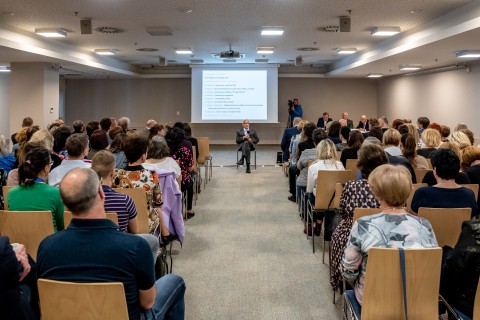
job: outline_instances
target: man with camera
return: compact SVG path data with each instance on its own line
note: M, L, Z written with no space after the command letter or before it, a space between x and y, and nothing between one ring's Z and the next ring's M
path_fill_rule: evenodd
M242 155L241 159L237 163L237 165L243 165L246 159L246 173L251 173L250 166L250 157L251 151L255 150L254 145L258 143L259 139L255 130L254 129L250 129L249 124L249 120L245 119L242 124L242 128L237 131L236 142L239 146L239 151L242 151Z
M303 118L303 111L302 106L298 103L298 99L294 97L293 101L291 100L288 101L289 109L288 108L290 118L289 123L289 127L293 126L293 119L297 117L302 118Z

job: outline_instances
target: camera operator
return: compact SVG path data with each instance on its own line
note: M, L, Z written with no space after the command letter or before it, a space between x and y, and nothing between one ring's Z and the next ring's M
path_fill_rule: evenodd
M289 126L293 126L292 121L293 123L293 119L297 117L301 118L303 117L303 113L302 106L298 103L298 99L294 97L293 102L290 99L289 102L289 110L288 108L290 118L289 125Z

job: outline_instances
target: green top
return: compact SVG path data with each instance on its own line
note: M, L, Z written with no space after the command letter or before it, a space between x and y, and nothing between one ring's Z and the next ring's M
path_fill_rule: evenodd
M55 232L59 231L64 229L64 206L61 199L59 189L44 183L35 182L33 186L17 186L8 191L7 195L8 205L8 210L17 211L45 211L47 210L52 212L52 218Z

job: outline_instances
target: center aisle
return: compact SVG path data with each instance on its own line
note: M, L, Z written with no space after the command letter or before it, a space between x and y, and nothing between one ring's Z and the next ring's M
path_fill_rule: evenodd
M185 222L186 233L185 242L182 249L176 242L173 249L180 252L174 258L173 272L185 278L187 290L185 295L186 319L340 319L340 300L338 294L336 306L332 302L332 290L328 281L329 271L328 265L321 262L321 246L317 245L317 253L312 255L311 240L307 241L302 231L304 226L298 216L296 204L287 200L288 192L287 180L278 167L259 167L250 174L246 174L244 168L238 171L233 167L216 167L212 179L201 193L194 209L196 213L195 217Z

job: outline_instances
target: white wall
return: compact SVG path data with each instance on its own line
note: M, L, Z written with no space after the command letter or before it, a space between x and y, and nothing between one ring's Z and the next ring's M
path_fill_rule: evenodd
M427 116L431 122L435 122L452 127L461 122L466 123L478 138L480 131L480 65L473 65L470 73L464 69L421 76L409 77L387 78L379 81L378 92L378 109L379 115L385 115L390 120L397 118L411 118L414 124L419 116Z
M9 107L10 95L10 73L0 73L0 129L0 133L4 135L6 139L10 139L10 111Z
M172 121L190 122L191 94L191 78L175 79L77 80L67 80L65 88L65 116L67 124L71 124L75 120L80 119L86 122L112 116L118 118L122 116L128 116L131 120L131 127L143 127L146 120L152 118L161 123ZM251 124L256 129L262 143L269 144L279 144L288 118L288 100L297 97L302 105L305 119L316 122L324 111L328 111L334 119L339 119L342 111L349 111L351 119L358 120L361 114L365 113L370 116L377 116L377 106L376 83L370 80L362 79L287 78L279 78L279 124ZM192 124L193 136L209 136L212 144L234 144L235 132L240 128L240 124Z

